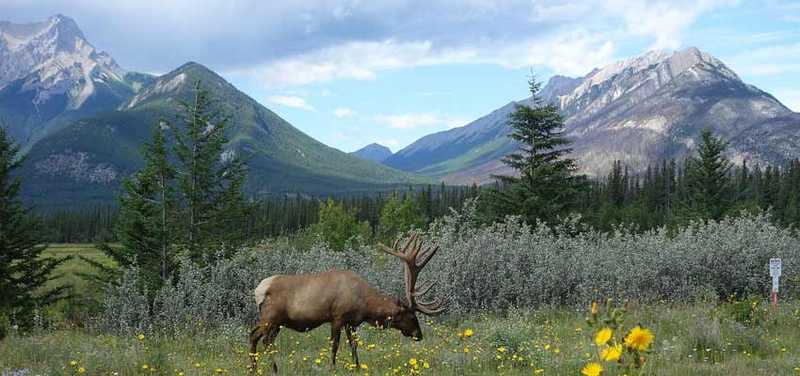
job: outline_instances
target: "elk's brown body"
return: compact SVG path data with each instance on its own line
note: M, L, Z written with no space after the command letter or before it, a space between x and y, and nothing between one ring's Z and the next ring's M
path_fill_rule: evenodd
M403 260L405 265L406 297L405 301L376 290L360 277L351 271L337 270L314 274L278 275L263 279L254 292L259 311L260 324L250 332L251 353L256 354L258 342L263 338L266 347L271 346L283 326L300 332L307 331L326 323L331 323L332 366L335 364L341 330L345 330L351 349L354 361L358 366L357 342L354 338L354 330L364 322L381 328L388 327L396 329L406 336L421 341L422 333L416 315L417 311L432 315L440 313L445 309L441 301L417 302L416 298L430 290L432 283L419 290L415 288L418 273L436 252L439 248L422 248L422 242L416 234L406 241L403 250L398 250L396 241L393 249L380 244L384 251ZM253 355L253 370L257 364L257 358ZM277 367L273 359L272 364L273 371L277 373Z

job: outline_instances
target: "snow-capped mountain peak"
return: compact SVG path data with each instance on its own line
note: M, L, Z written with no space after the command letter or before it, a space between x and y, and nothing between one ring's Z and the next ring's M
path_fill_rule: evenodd
M709 54L693 47L671 52L661 50L648 52L638 56L616 62L594 70L583 77L578 78L579 82L574 89L566 93L558 92L555 98L546 98L555 102L563 109L572 106L576 106L582 110L592 102L597 102L601 107L632 91L637 90L653 91L671 82L678 77L686 75L686 79L695 80L711 80L724 79L736 81L741 81L739 77L721 61Z
M32 100L35 105L41 105L55 97L66 96L66 109L76 109L82 106L95 91L97 83L109 85L124 80L125 71L106 53L97 51L85 38L83 33L71 18L61 15L55 15L42 22L18 24L7 22L0 22L0 90L14 83L19 83L19 91L33 93Z

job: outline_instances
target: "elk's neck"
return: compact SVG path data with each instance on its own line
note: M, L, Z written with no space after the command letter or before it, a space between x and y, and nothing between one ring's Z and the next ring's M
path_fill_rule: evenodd
M366 306L367 308L366 317L369 324L380 327L385 327L388 320L391 316L395 315L400 311L400 307L397 303L397 299L391 296L379 293L366 296Z

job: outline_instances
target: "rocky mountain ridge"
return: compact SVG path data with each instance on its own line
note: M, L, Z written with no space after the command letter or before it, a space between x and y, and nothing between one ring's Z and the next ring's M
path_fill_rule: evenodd
M737 162L747 160L753 163L780 163L800 156L800 116L787 108L771 95L742 81L738 75L717 58L695 47L673 52L654 51L593 70L583 77L553 76L540 93L543 99L558 107L565 119L567 136L572 140L573 156L578 159L581 171L590 175L605 175L615 160L621 160L635 171L642 171L650 164L662 159L681 159L691 153L701 130L707 128L731 142L730 157ZM517 105L513 102L465 126L426 136L398 152L385 162L389 166L433 176L454 183L489 182L492 174L512 173L500 162L501 157L517 147L507 136L510 130L505 121ZM516 103L529 104L530 98Z

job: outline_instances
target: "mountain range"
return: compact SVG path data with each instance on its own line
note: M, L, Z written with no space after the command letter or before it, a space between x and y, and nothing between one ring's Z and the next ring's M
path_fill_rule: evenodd
M191 100L197 83L211 92L221 111L230 117L226 135L230 140L226 152L236 152L247 161L249 172L246 189L252 195L260 196L286 193L327 194L388 189L392 186L433 182L429 178L400 171L350 155L316 141L234 87L214 72L199 64L191 62L159 77L124 70L107 54L94 49L71 18L59 15L40 23L24 24L0 23L0 115L13 138L22 146L27 155L21 172L26 178L22 198L39 206L47 206L113 202L122 179L143 165L139 148L149 137L154 126L164 120L178 122L181 101Z
M360 149L350 153L350 154L358 157L364 159L380 163L384 161L392 155L391 150L387 147L384 146L377 143L372 143Z
M582 172L595 176L607 174L615 160L619 160L636 172L641 172L651 163L664 159L683 159L693 151L700 132L709 129L730 143L729 156L735 163L745 160L751 163L774 164L800 157L800 114L793 112L768 93L743 82L738 75L718 59L696 48L672 52L654 51L593 70L583 77L552 76L539 95L560 110L565 120L565 134L573 142L570 146ZM511 130L506 120L518 104L531 104L529 99L512 102L462 127L425 136L384 160L386 165L403 170L427 175L454 184L485 183L491 181L492 174L512 174L499 160L518 146L507 137Z
M179 124L180 102L191 100L197 83L211 91L220 110L229 116L227 153L236 153L247 161L249 172L246 189L249 195L259 197L292 193L319 195L387 190L395 187L444 181L451 184L488 183L494 174L512 174L499 160L519 146L509 139L508 117L519 104L531 104L531 98L511 102L462 127L427 135L394 154L387 148L374 143L350 154L321 144L233 86L215 72L191 61L162 76L126 71L109 54L94 49L72 19L59 14L39 23L19 24L0 21L0 120L26 155L21 173L25 178L22 198L41 207L114 202L122 179L143 165L139 148L161 121ZM800 157L800 114L791 111L770 94L746 83L720 60L694 47L674 52L654 51L592 70L583 77L552 76L538 95L559 109L565 120L565 131L582 172L595 176L605 175L617 159L636 172L661 159L682 159L694 150L700 132L707 128L730 142L729 155L734 162L773 164Z

